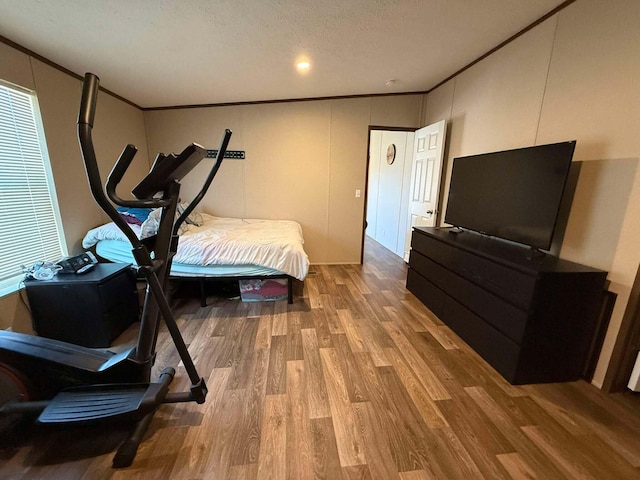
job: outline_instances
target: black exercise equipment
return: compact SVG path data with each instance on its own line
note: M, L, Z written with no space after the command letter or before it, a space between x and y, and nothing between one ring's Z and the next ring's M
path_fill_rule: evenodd
M99 86L99 78L88 72L85 77L78 121L78 136L90 188L96 202L129 239L138 267L138 273L145 278L147 284L137 343L118 353L105 349L91 349L50 339L0 330L0 429L27 415L38 415L37 422L41 424L82 425L119 421L136 422L132 434L119 448L113 460L114 468L131 465L145 431L158 407L164 403L193 402L204 403L207 392L205 380L199 376L170 309L164 290L178 242L178 229L205 194L220 166L232 132L225 131L216 159L200 191L181 215L176 218L181 179L206 156L207 150L196 144L189 145L181 154L158 155L149 173L132 191L136 199L125 200L117 195L116 188L136 155L136 147L127 145L113 168L103 189L92 140L92 131ZM149 383L161 316L164 321L192 384L188 392L169 393L169 385L175 373L173 367L162 370L158 383ZM154 237L140 241L112 204L140 208L163 208L158 231Z

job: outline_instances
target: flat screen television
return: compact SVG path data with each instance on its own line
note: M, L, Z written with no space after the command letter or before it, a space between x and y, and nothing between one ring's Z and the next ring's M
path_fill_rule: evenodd
M527 245L535 249L546 250L550 249L568 177L576 141L565 142L469 156L454 159L445 220L448 224L465 229Z

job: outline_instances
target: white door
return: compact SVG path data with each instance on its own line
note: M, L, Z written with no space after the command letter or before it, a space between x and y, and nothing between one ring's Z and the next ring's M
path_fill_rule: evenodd
M409 216L406 235L404 253L404 260L408 262L409 257L411 234L414 226L435 226L438 212L438 202L440 182L443 160L446 131L446 121L443 120L415 131L409 203Z

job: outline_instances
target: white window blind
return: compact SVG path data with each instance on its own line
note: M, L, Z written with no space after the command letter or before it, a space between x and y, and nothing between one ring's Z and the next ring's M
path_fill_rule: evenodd
M23 277L21 265L30 266L39 261L57 261L66 254L66 249L49 161L39 112L35 94L0 80L0 295L17 290Z

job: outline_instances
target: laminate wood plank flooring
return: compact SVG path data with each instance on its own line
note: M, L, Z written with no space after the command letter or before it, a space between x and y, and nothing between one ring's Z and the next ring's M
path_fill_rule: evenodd
M407 264L371 239L366 239L363 265L314 265L304 283L296 285L295 303L277 302L250 303L210 296L207 307L200 307L196 284L192 295L174 299L175 314L198 369L210 388L206 403L163 405L155 416L131 468L111 469L112 454L129 430L121 426L57 430L27 428L22 436L0 448L0 479L221 479L343 480L604 479L640 479L640 395L629 391L608 395L586 382L511 386L405 288ZM160 330L156 369L178 365L172 391L188 388L188 379L166 331Z

